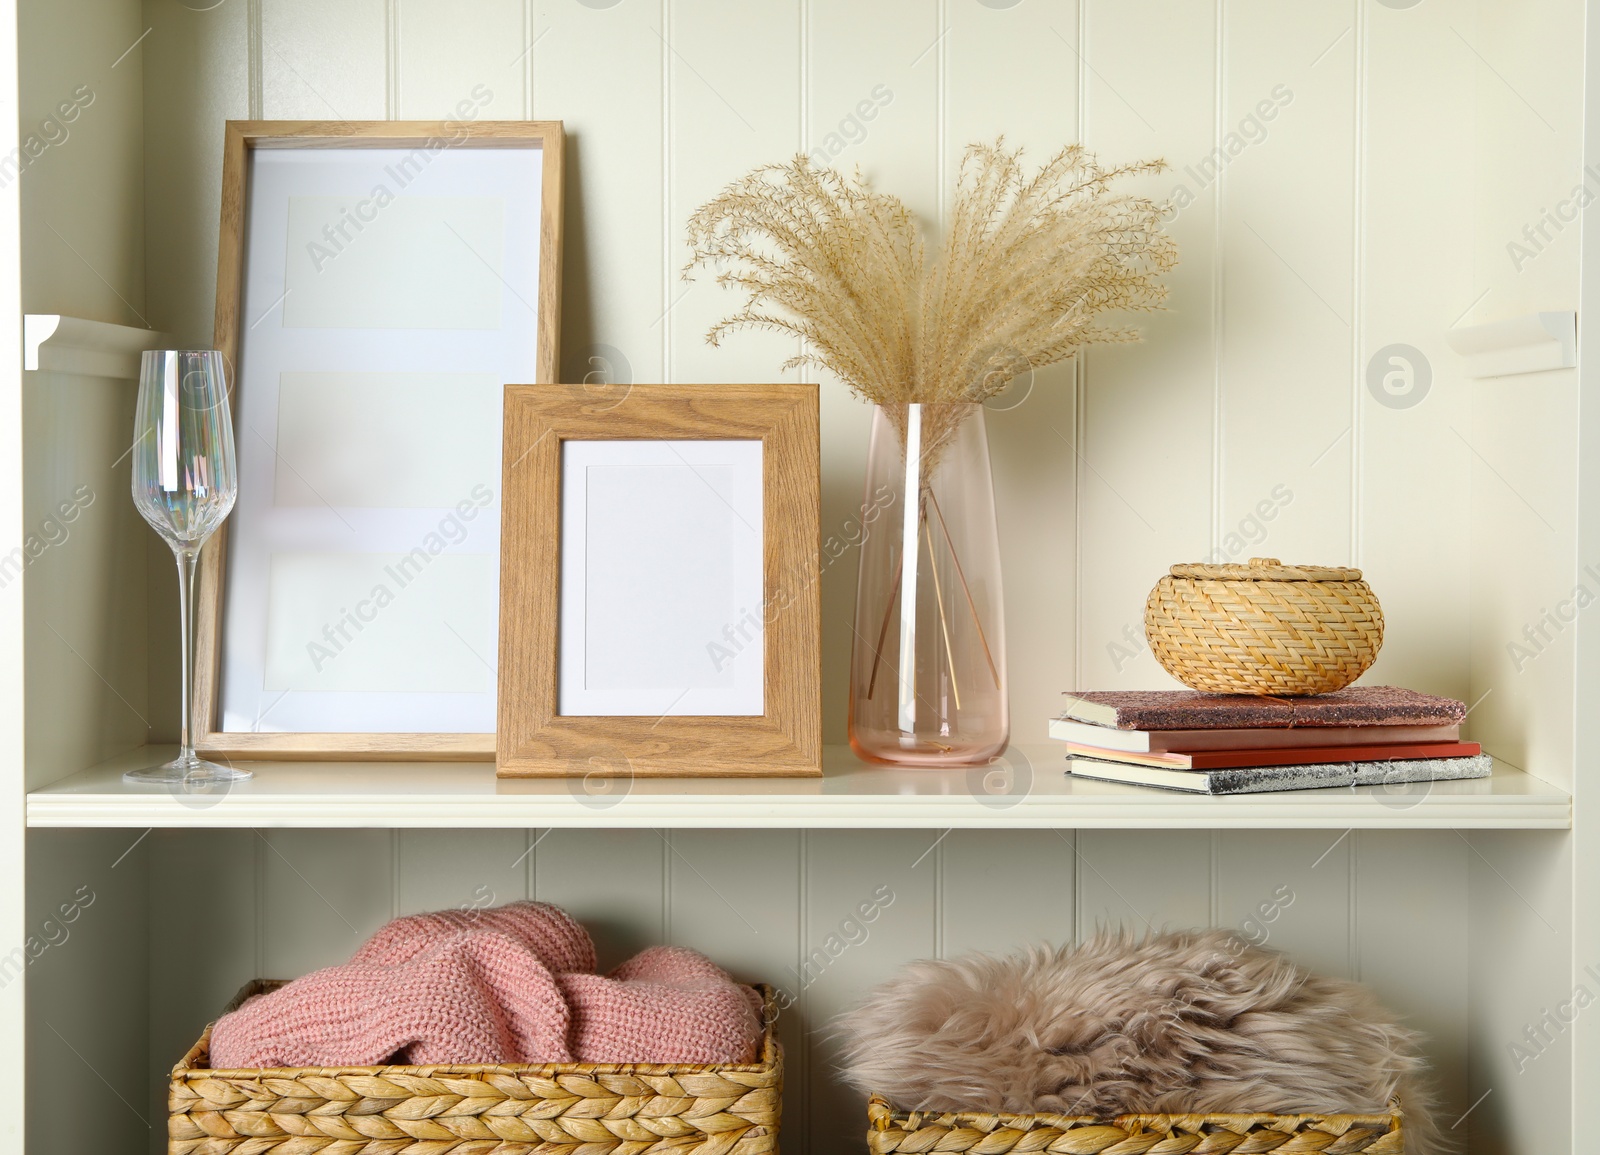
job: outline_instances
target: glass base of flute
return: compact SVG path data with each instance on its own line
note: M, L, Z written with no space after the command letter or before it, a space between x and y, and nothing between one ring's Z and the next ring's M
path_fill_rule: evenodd
M249 780L253 772L217 763L203 758L190 751L170 761L125 773L122 780L129 783L177 786L186 789L201 788L220 783L228 783Z

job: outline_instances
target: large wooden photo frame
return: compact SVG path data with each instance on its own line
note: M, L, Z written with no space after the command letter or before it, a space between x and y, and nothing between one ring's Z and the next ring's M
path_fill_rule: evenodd
M455 120L432 122L227 122L224 148L214 342L226 357L240 464L240 503L203 552L197 586L194 715L198 748L211 756L238 758L493 759L495 751L496 663L501 397L506 381L554 382L558 363L564 137L560 122L474 122L475 103L464 99Z
M501 580L498 773L503 776L800 776L821 774L819 520L819 410L815 385L634 385L621 397L598 398L582 386L511 386L506 389ZM588 670L594 683L570 684Z

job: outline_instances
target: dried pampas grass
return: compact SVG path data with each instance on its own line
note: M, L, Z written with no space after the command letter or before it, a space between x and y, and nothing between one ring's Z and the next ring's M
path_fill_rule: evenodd
M1157 309L1167 294L1159 279L1177 260L1176 245L1162 229L1164 206L1146 198L1112 191L1117 180L1162 169L1160 160L1105 168L1080 144L1064 148L1028 177L1019 150L1007 150L1001 142L971 145L964 156L944 242L930 266L917 220L901 201L799 156L787 164L757 167L698 210L688 222L693 255L684 276L703 265L719 268L718 282L747 292L744 308L710 328L709 344L745 327L776 330L803 338L805 348L782 367L812 366L828 370L865 399L893 410L906 404L979 403L1001 391L1016 374L1058 362L1086 344L1135 340L1136 330L1098 322L1103 313Z

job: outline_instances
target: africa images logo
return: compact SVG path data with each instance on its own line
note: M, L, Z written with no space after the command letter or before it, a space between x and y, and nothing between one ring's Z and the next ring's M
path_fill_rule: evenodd
M1369 391L1379 404L1392 409L1406 409L1421 404L1431 388L1431 366L1425 355L1412 345L1397 343L1381 347L1368 362L1366 380Z

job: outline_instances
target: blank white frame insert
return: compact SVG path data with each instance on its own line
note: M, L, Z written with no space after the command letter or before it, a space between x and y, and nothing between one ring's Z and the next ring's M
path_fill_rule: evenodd
M761 716L764 712L762 443L758 440L658 440L590 441L563 441L561 468L561 566L558 713L565 716Z
M543 150L533 147L449 148L434 154L407 148L271 148L250 150L235 418L241 492L228 529L217 728L223 732L494 734L503 383L538 380ZM384 567L406 558L429 568L427 579L409 585ZM358 589L308 579L314 573L369 577Z

